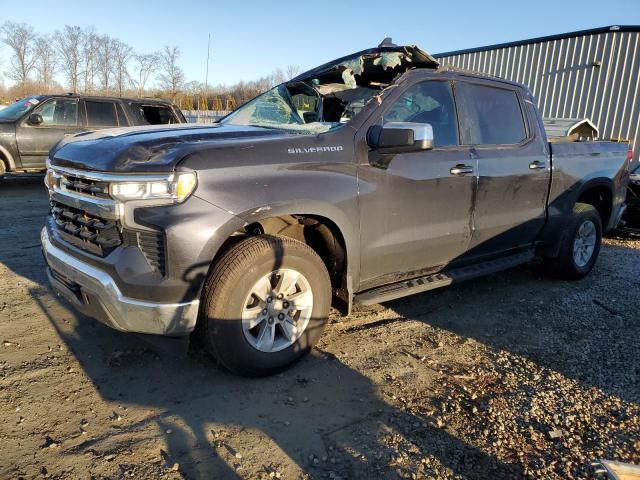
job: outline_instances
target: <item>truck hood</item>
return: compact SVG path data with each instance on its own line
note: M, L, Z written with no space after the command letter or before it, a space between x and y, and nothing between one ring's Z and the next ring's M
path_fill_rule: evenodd
M231 142L235 145L244 142L250 143L255 140L288 135L281 131L258 127L214 124L197 126L192 124L185 125L132 127L86 132L66 136L50 152L51 165L55 166L85 170L128 173L143 172L165 172L172 171L176 165L192 151L203 148L210 143L221 144Z

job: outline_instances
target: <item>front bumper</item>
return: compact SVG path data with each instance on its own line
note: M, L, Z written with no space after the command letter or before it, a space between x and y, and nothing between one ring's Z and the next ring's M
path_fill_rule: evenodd
M122 294L113 278L107 273L68 254L51 243L46 228L42 229L41 236L42 249L47 263L47 274L52 287L75 306L79 311L121 331L175 336L186 335L194 329L198 314L199 300L179 303L160 303L143 301L126 297Z

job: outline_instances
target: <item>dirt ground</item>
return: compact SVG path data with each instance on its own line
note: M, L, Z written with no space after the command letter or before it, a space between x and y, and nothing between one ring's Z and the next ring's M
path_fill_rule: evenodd
M594 272L585 280L573 283L550 280L534 265L381 305L356 309L349 318L333 317L315 353L284 373L267 379L243 379L224 372L197 350L181 355L178 341L157 341L116 331L76 314L47 288L38 235L48 206L41 177L6 180L0 190L0 478L169 478L173 479L280 478L592 478L591 461L602 457L640 464L640 239L607 238Z

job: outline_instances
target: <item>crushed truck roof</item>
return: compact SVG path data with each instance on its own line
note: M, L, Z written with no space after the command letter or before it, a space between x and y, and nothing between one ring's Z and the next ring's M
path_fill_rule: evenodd
M347 85L356 85L358 76L362 76L363 72L367 72L367 77L377 70L380 73L397 69L406 71L411 68L438 68L439 63L433 56L414 45L402 46L394 45L388 37L377 47L364 50L331 61L300 74L290 81L309 81L322 76L325 83L329 77L334 77L336 81L342 80Z

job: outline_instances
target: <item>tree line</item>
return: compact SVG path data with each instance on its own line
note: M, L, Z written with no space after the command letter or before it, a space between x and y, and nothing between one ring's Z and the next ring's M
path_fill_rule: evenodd
M250 81L242 81L229 86L205 86L202 82L194 81L187 82L180 64L181 50L176 46L165 45L161 51L138 53L129 45L117 38L96 32L94 28L67 25L51 34L38 34L29 24L7 21L0 28L0 40L8 47L11 54L7 67L3 69L7 77L14 82L12 87L0 90L0 96L8 100L29 95L66 92L100 95L135 96L141 97L148 95L169 99L184 109L221 110L230 110L268 89L297 75L301 69L292 64L284 70L280 69L265 77ZM64 84L60 84L58 79L63 79Z

